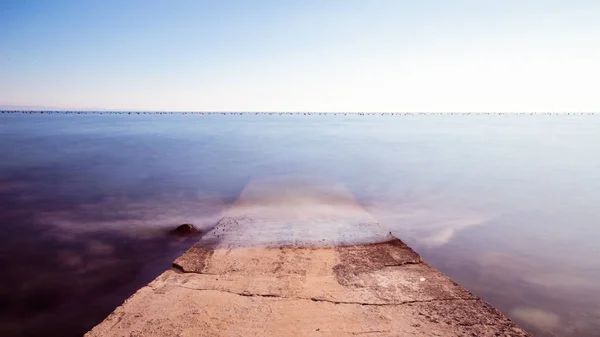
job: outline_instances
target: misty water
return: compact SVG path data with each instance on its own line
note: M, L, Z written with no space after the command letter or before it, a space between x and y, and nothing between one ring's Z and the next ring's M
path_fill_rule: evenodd
M359 116L355 115L185 115L123 114L119 115L0 114L0 260L3 270L0 280L0 335L79 335L99 322L132 293L171 266L171 262L195 241L167 236L166 232L178 224L191 223L208 230L254 177L294 175L343 185L378 221L422 255L425 260L495 306L526 329L540 336L598 336L600 329L600 120L597 115L488 115Z

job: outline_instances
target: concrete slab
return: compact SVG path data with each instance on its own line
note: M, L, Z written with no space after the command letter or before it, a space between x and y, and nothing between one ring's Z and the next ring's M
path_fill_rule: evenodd
M350 191L340 184L321 183L293 176L271 178L255 179L248 184L236 201L225 213L223 218L212 231L206 234L197 245L201 247L267 247L283 247L336 246L382 242L390 240L392 236L387 229L381 226L374 217L359 204Z
M327 187L310 185L303 181L262 180L251 183L221 221L193 247L174 262L174 268L165 272L133 295L85 336L349 336L365 334L379 336L529 336L498 311L423 261L417 253L379 225L342 186Z

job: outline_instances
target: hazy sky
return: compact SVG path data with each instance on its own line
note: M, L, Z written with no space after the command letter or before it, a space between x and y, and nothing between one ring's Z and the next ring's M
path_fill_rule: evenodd
M21 105L66 108L223 111L600 111L600 0L446 0L338 0L206 1L98 0L94 1L0 0L0 105Z

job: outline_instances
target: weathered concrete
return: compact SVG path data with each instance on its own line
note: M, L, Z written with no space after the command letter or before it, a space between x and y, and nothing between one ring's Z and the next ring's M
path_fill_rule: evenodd
M222 220L193 247L174 262L174 268L165 272L133 295L100 324L90 331L86 336L349 336L365 334L379 336L524 336L528 335L498 311L422 261L419 255L384 229L342 188L307 188L303 182L259 181L250 184Z

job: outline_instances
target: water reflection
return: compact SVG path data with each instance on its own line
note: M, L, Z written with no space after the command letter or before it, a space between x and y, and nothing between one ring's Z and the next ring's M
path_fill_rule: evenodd
M234 202L252 177L300 173L329 182L340 181L382 224L417 250L426 260L540 336L592 336L600 330L600 250L598 245L600 209L600 156L600 120L595 116L444 117L326 116L120 116L4 115L2 119L0 157L0 230L0 261L4 267L0 288L0 335L78 335L99 321L130 294L164 270L190 243L163 234L174 225L190 222L207 229L217 220L224 207Z
M455 238L447 244L433 248L411 240L414 248L421 253L424 259L437 267L476 294L493 304L522 326L537 336L593 336L596 331L600 331L600 298L597 281L600 270L583 268L575 262L563 265L545 264L542 260L529 258L509 249L503 250L492 244L495 240L491 223L456 234Z
M28 182L3 180L0 186L0 204L7 206L0 213L0 222L3 233L0 237L0 263L3 267L3 276L0 280L0 336L80 336L99 322L134 292L171 266L172 261L196 241L196 237L175 237L167 234L168 230L181 223L192 222L204 230L214 224L223 208L223 202L215 198L183 196L168 193L151 195L148 199L125 194L80 198L72 194L56 194L45 180L37 180L33 171ZM20 176L28 176L22 171Z
M0 334L4 336L72 336L81 335L109 313L139 287L150 281L160 272L168 268L173 259L193 243L168 239L162 236L139 238L121 235L112 231L97 231L90 233L69 234L16 217L10 217L3 225L4 234L1 240L0 262L3 267L3 276L0 281ZM10 223L19 225L12 227Z

